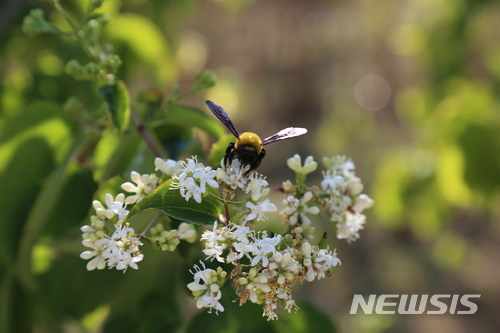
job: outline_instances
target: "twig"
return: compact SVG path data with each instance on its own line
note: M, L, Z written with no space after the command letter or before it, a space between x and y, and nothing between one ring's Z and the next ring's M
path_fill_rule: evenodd
M163 158L163 155L159 148L156 145L154 141L139 117L132 109L131 112L131 116L136 126L138 131L141 135L147 144L155 155L157 157Z
M149 230L152 226L155 221L157 220L161 213L159 210L149 223L143 231L139 235L140 238L145 238L145 235Z

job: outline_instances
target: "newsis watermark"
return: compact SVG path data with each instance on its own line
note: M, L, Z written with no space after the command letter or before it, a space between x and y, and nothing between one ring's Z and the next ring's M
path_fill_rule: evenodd
M476 313L479 306L470 299L480 298L481 294L466 294L462 295L454 294L439 294L430 296L428 295L401 295L395 294L369 295L367 301L363 296L355 293L349 314L357 314L360 307L365 314L396 314L444 314L448 312L451 314L472 314ZM457 305L460 304L469 310L461 310L457 311ZM418 309L416 303L419 302ZM431 309L438 308L438 310Z

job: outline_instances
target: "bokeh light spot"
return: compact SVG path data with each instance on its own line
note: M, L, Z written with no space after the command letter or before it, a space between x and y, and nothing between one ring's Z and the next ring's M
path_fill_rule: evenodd
M182 70L188 73L194 73L204 68L206 64L208 55L208 48L206 38L198 32L191 31L183 34L180 40L177 51L177 60Z
M354 94L357 104L364 109L372 111L377 111L383 108L388 104L391 97L391 87L385 78L379 75L366 75L357 82L354 89Z

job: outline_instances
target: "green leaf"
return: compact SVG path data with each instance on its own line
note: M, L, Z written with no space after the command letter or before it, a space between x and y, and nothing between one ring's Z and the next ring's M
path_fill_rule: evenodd
M0 225L0 265L10 266L14 264L18 246L22 237L26 238L22 231L26 224L31 213L31 209L43 187L58 187L60 183L54 184L46 183L47 179L67 155L73 141L71 120L57 104L49 102L36 102L29 105L20 116L10 119L4 123L0 135L0 181L2 188L0 195L0 211L2 215L2 221Z
M208 159L209 163L213 166L219 166L222 159L225 156L226 150L230 142L234 142L235 141L235 137L231 134L227 134L223 136L217 141L217 142L213 144Z
M170 124L194 127L199 128L215 138L218 139L227 133L224 128L214 117L210 116L198 109L185 106L177 106L176 108L168 112L163 118L152 125L154 128L166 124Z
M244 212L240 213L232 217L230 222L234 224L238 222L246 213L247 212Z
M136 62L149 66L151 72L156 78L160 86L172 83L178 77L178 70L173 52L168 44L168 39L160 27L153 22L150 18L136 14L130 13L116 13L113 17L113 21L108 25L105 31L108 40L116 47L117 53L133 57ZM126 47L125 51L122 46Z
M132 208L127 218L128 219L147 209L156 209L176 219L196 224L213 224L218 217L220 213L222 205L217 199L209 195L204 197L201 203L195 202L193 198L187 201L180 195L180 190L176 189L171 189L172 179L161 185L151 194L146 197ZM207 186L208 191L218 196L219 194L217 190Z
M107 103L109 112L110 112L113 123L118 130L122 131L127 128L130 120L130 98L129 93L125 84L121 81L117 81L116 83L112 84L107 84L101 87L100 90L101 95L102 95Z
M128 167L137 154L137 151L142 141L142 137L135 131L130 131L121 135L117 133L110 132L105 134L98 144L94 153L93 159L94 163L94 179L99 182L101 181L105 181L117 174L120 174L128 171Z

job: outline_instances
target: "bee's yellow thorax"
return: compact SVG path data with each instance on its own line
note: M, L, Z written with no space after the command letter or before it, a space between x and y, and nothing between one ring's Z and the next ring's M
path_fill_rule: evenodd
M256 153L260 153L262 149L262 143L260 138L257 134L250 132L246 132L241 134L239 138L236 142L235 148L238 149L242 147L247 150L252 150L258 152Z

